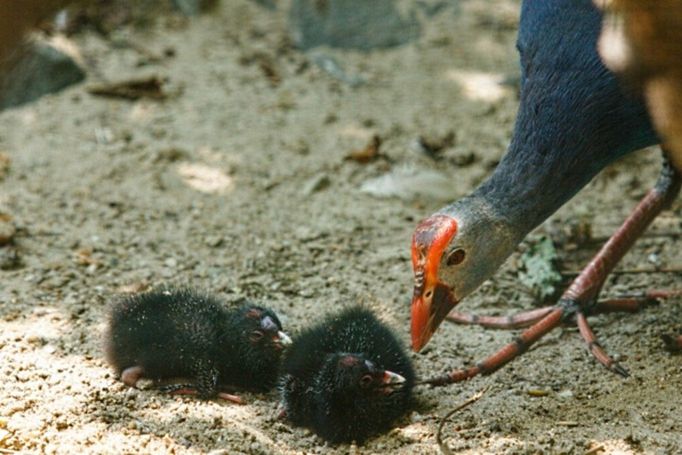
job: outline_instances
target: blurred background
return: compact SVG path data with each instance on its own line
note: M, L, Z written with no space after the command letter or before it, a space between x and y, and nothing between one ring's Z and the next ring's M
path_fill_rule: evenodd
M410 238L418 221L454 199L467 194L493 170L508 146L518 105L519 66L515 43L520 4L518 0L303 0L139 1L100 0L67 4L0 1L0 54L5 56L0 78L0 399L0 451L46 453L438 453L435 436L441 416L486 384L491 386L485 397L443 429L448 446L463 453L625 453L682 451L678 403L665 397L680 390L679 360L660 352L658 333L679 331L681 308L662 305L633 316L595 318L595 330L627 358L634 380L612 381L586 355L581 340L570 330L552 332L541 346L492 376L444 389L420 389L416 410L393 431L357 446L330 447L306 430L276 420L276 395L244 394L248 407L180 399L123 387L103 360L100 333L107 304L116 296L164 284L188 284L210 291L229 301L247 297L274 307L291 333L343 306L361 301L376 311L407 344L411 293ZM467 301L466 311L498 315L550 301L587 261L653 183L658 172L659 154L644 150L608 169L533 234L497 275ZM680 262L679 217L663 215L627 257L607 285L612 293L675 285ZM420 376L471 364L510 340L512 334L445 324L425 351L412 356ZM546 275L529 269L528 257L539 258ZM618 172L624 166L637 166L638 173Z

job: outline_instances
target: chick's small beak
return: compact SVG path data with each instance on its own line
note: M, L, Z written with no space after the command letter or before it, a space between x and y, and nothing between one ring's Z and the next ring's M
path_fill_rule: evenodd
M385 370L381 381L382 383L382 388L385 393L389 394L395 391L400 389L405 385L406 379L402 375L386 370Z
M286 333L282 331L278 331L276 336L275 339L275 343L277 347L282 348L286 347L292 344L292 340L291 339Z
M406 380L402 375L386 370L384 374L382 382L387 385L390 384L394 385L397 384L401 384L405 382Z
M439 282L429 287L427 283L426 291L420 295L416 295L412 301L412 318L411 323L412 345L413 351L418 352L427 344L433 334L450 311L455 307L458 302L453 296L450 287L441 282Z

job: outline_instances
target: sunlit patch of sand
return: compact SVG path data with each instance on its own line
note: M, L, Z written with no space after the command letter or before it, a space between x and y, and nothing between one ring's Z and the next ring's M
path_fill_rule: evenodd
M190 163L184 162L177 165L177 171L185 184L198 191L206 193L222 193L231 190L234 185L233 178L228 175L221 170L199 163Z
M446 78L459 84L465 97L472 100L491 102L495 102L506 96L511 91L503 85L504 76L500 74L453 69L446 72Z

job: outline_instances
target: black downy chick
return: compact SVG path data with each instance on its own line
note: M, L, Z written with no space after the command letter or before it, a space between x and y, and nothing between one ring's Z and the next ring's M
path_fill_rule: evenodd
M277 316L271 310L248 303L236 308L228 308L215 298L189 289L165 289L129 296L111 305L105 339L106 357L124 383L133 387L141 377L157 380L186 377L195 383L170 386L163 389L173 393L197 394L202 398L218 397L241 403L239 398L219 390L234 387L265 392L276 384L283 347L292 342L284 332Z
M352 307L328 318L320 324L306 330L296 337L283 362L280 389L284 415L294 424L309 427L322 437L334 443L356 441L360 443L370 436L390 428L391 424L408 410L411 402L411 393L414 383L414 372L410 361L396 336L367 309L360 307Z

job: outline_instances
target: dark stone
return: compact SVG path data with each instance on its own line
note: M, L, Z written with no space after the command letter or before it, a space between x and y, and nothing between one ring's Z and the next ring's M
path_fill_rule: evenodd
M290 13L291 29L294 41L301 49L308 49L321 45L326 45L339 48L350 48L366 51L376 48L383 48L401 45L413 40L419 36L420 28L414 8L405 16L397 9L395 0L293 0Z
M447 8L452 6L457 11L459 11L459 0L417 0L416 4L427 17L431 17L435 16L439 14Z
M10 69L0 80L0 110L21 105L35 100L47 94L57 92L69 86L82 81L85 77L85 72L69 55L46 41L38 40L26 45L16 58Z
M252 0L254 1L261 6L270 10L275 10L277 6L276 4L276 0Z
M203 12L205 12L214 6L217 2L217 0L171 0L175 8L184 14L188 16L193 16L201 14Z

